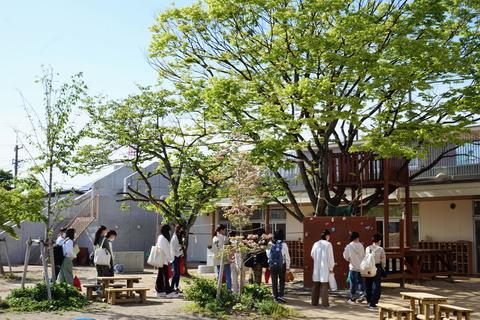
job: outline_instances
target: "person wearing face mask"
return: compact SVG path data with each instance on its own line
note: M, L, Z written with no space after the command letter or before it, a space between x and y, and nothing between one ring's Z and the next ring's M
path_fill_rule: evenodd
M112 244L115 240L117 236L117 232L113 230L109 230L105 235L100 244L100 247L105 250L110 254L110 263L107 267L107 265L97 265L97 270L99 278L100 277L105 277L114 276L114 272L113 265L114 265L113 258L113 248Z
M65 240L62 245L63 253L64 257L57 279L57 283L67 283L73 286L73 259L75 259L78 253L78 246L74 246L75 229L71 228L71 229L66 230L65 236Z
M227 227L223 224L219 224L216 230L216 234L212 240L212 250L214 254L214 263L216 268L217 278L220 273L221 260L222 261L221 257L224 253L223 254L224 247L228 240L226 235L227 231ZM225 278L227 289L230 290L232 289L231 270L230 265L230 261L228 257L224 257L223 260L224 269L223 270L223 274Z
M322 306L328 308L329 306L328 296L329 280L330 274L333 273L333 269L335 264L332 244L329 242L330 238L330 232L327 228L321 235L321 240L314 243L311 252L311 256L313 260L313 271L312 278L313 282L312 293L312 305L317 306L319 302L320 294L321 296L321 302Z

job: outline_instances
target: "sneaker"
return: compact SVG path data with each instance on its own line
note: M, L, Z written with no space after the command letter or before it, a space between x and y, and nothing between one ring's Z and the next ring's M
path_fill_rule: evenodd
M164 292L157 292L156 295L156 297L160 298L161 297L166 297L166 293Z
M168 298L176 298L178 297L178 293L174 292L172 292L168 294L165 296Z
M359 298L355 301L358 303L361 303L365 301L365 299L363 296Z
M350 299L348 299L347 302L349 304L355 304L355 301L354 301Z
M173 291L176 292L177 294L181 294L184 292L178 288Z
M286 299L283 297L279 297L278 296L277 301L281 303L286 303Z
M373 311L377 310L377 307L375 306L371 306L371 304L368 308L368 309Z

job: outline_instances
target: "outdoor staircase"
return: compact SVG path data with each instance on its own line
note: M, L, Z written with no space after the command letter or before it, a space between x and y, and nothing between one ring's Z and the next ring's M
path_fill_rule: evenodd
M98 216L99 200L99 195L94 195L92 190L90 190L84 194L76 199L75 200L76 206L83 205L78 212L73 216L69 218L67 223L66 228L71 228L75 229L75 238L78 239L89 227L93 222L97 220Z

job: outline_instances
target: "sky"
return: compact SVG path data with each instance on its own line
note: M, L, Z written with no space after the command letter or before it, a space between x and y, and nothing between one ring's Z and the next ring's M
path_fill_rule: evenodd
M73 74L83 72L91 94L103 94L113 98L120 98L136 91L137 85L154 85L158 76L146 61L151 34L148 29L154 22L156 15L167 8L174 6L179 7L191 4L194 0L177 0L173 2L168 0L84 0L80 1L66 0L51 0L33 1L18 0L12 1L0 0L0 169L13 170L12 162L16 140L15 129L26 132L31 130L23 106L22 94L33 107L42 110L42 87L34 81L42 74L42 66L49 66L59 75L58 82L66 81ZM80 186L89 181L87 177L78 177L68 182L73 186ZM26 147L18 152L21 160L29 157ZM25 164L20 167L20 172L28 169Z

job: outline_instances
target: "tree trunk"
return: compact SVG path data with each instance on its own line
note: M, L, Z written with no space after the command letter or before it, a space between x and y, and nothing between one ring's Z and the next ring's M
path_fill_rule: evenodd
M191 226L188 226L188 223L185 227L185 237L183 243L184 253L183 258L184 256L184 266L185 268L183 277L191 278L191 275L189 274L188 267L188 254L189 238L190 230Z

